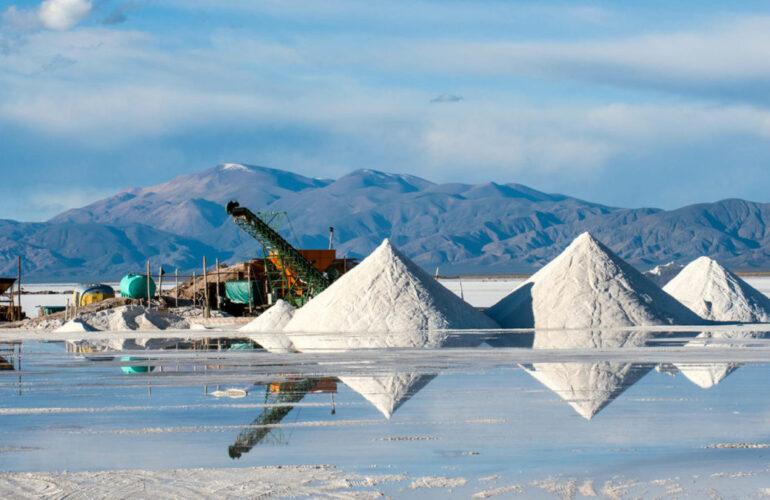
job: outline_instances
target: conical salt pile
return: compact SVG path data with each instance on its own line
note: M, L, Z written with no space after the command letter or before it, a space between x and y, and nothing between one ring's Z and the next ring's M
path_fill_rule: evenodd
M285 327L285 332L390 332L423 331L446 329L476 329L499 328L496 323L452 293L395 248L386 239L371 255L296 312L293 318ZM304 348L294 341L298 349Z
M538 363L522 366L527 372L567 402L582 417L589 420L652 369L652 365L601 361L593 363ZM649 337L648 333L611 330L603 331L577 331L565 332L544 330L535 332L533 349L593 349L644 346Z
M770 299L714 260L704 256L697 259L689 264L672 280L663 289L701 317L708 320L753 323L770 321Z
M505 328L578 328L681 324L702 324L702 320L587 233L582 233L558 256L510 294L485 312Z
M685 267L670 261L669 263L657 266L651 270L643 272L643 274L657 285L662 288L670 281L679 274L679 272Z
M293 306L283 300L279 299L276 303L252 321L239 329L239 331L249 333L249 337L265 349L271 352L295 352L293 344L282 331L285 326L292 318L296 310Z

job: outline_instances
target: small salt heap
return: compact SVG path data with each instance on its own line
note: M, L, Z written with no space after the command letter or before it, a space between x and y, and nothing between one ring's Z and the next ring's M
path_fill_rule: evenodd
M100 311L81 316L87 323L98 330L110 331L143 330L189 329L189 321L174 315L159 311L147 309L143 306L129 305Z
M652 269L643 273L646 277L662 288L670 281L679 274L679 272L685 267L670 261L669 263L663 265L659 265Z
M714 260L704 256L697 259L689 264L672 280L663 289L701 317L708 320L717 321L754 323L770 321L770 299Z
M61 326L52 331L58 333L74 333L91 332L97 330L80 318L75 318L65 323Z
M579 328L682 324L703 324L702 320L619 257L588 233L582 233L558 256L506 297L487 310L487 314L505 328Z
M293 306L279 298L276 303L252 321L238 330L242 332L250 333L249 337L265 349L271 352L294 352L295 350L291 341L282 331L285 326L292 318L296 310Z
M396 249L386 239L372 254L297 311L285 328L285 332L349 332L353 333L374 332L402 332L453 329L478 329L499 328L496 323L458 297Z

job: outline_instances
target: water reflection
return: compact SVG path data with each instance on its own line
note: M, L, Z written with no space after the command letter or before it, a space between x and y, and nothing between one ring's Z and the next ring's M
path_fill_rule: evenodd
M675 363L674 365L682 375L703 389L708 389L718 384L735 370L740 367L742 363ZM703 332L686 345L690 347L707 347L738 348L745 347L748 341L767 338L767 334L762 332L736 331L729 330L711 332Z
M582 417L589 420L652 369L655 364L622 363L601 361L593 363L536 363L521 366L532 376L567 402ZM532 349L596 349L645 346L654 337L650 333L635 331L592 331L539 331L534 334Z

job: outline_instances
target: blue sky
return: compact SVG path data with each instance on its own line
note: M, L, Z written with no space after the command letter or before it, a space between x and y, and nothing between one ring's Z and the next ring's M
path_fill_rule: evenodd
M770 175L770 9L765 2L583 2L396 1L367 3L354 1L50 0L0 2L0 219L41 220L130 186L150 185L227 161L281 168L312 176L337 177L360 167L414 174L439 182L516 182L618 206L656 206L666 208L733 197L770 202Z

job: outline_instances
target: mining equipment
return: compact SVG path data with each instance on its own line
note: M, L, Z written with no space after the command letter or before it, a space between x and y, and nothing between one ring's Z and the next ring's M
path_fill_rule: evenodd
M16 278L0 278L0 322L5 321L15 321L23 319L25 316L19 304L17 306L18 297L17 292L14 291L14 285L16 282Z
M247 288L248 304L258 306L268 306L281 298L296 307L301 307L311 298L321 292L342 274L355 265L355 259L337 259L335 249L297 249L279 234L280 220L286 216L286 212L259 212L255 214L245 207L241 207L237 201L230 201L226 206L226 211L237 225L261 244L263 250L262 269L257 269L253 280L249 277ZM235 282L226 283L227 296L232 300L238 295ZM240 295L247 295L241 291ZM242 297L238 301L245 301Z

